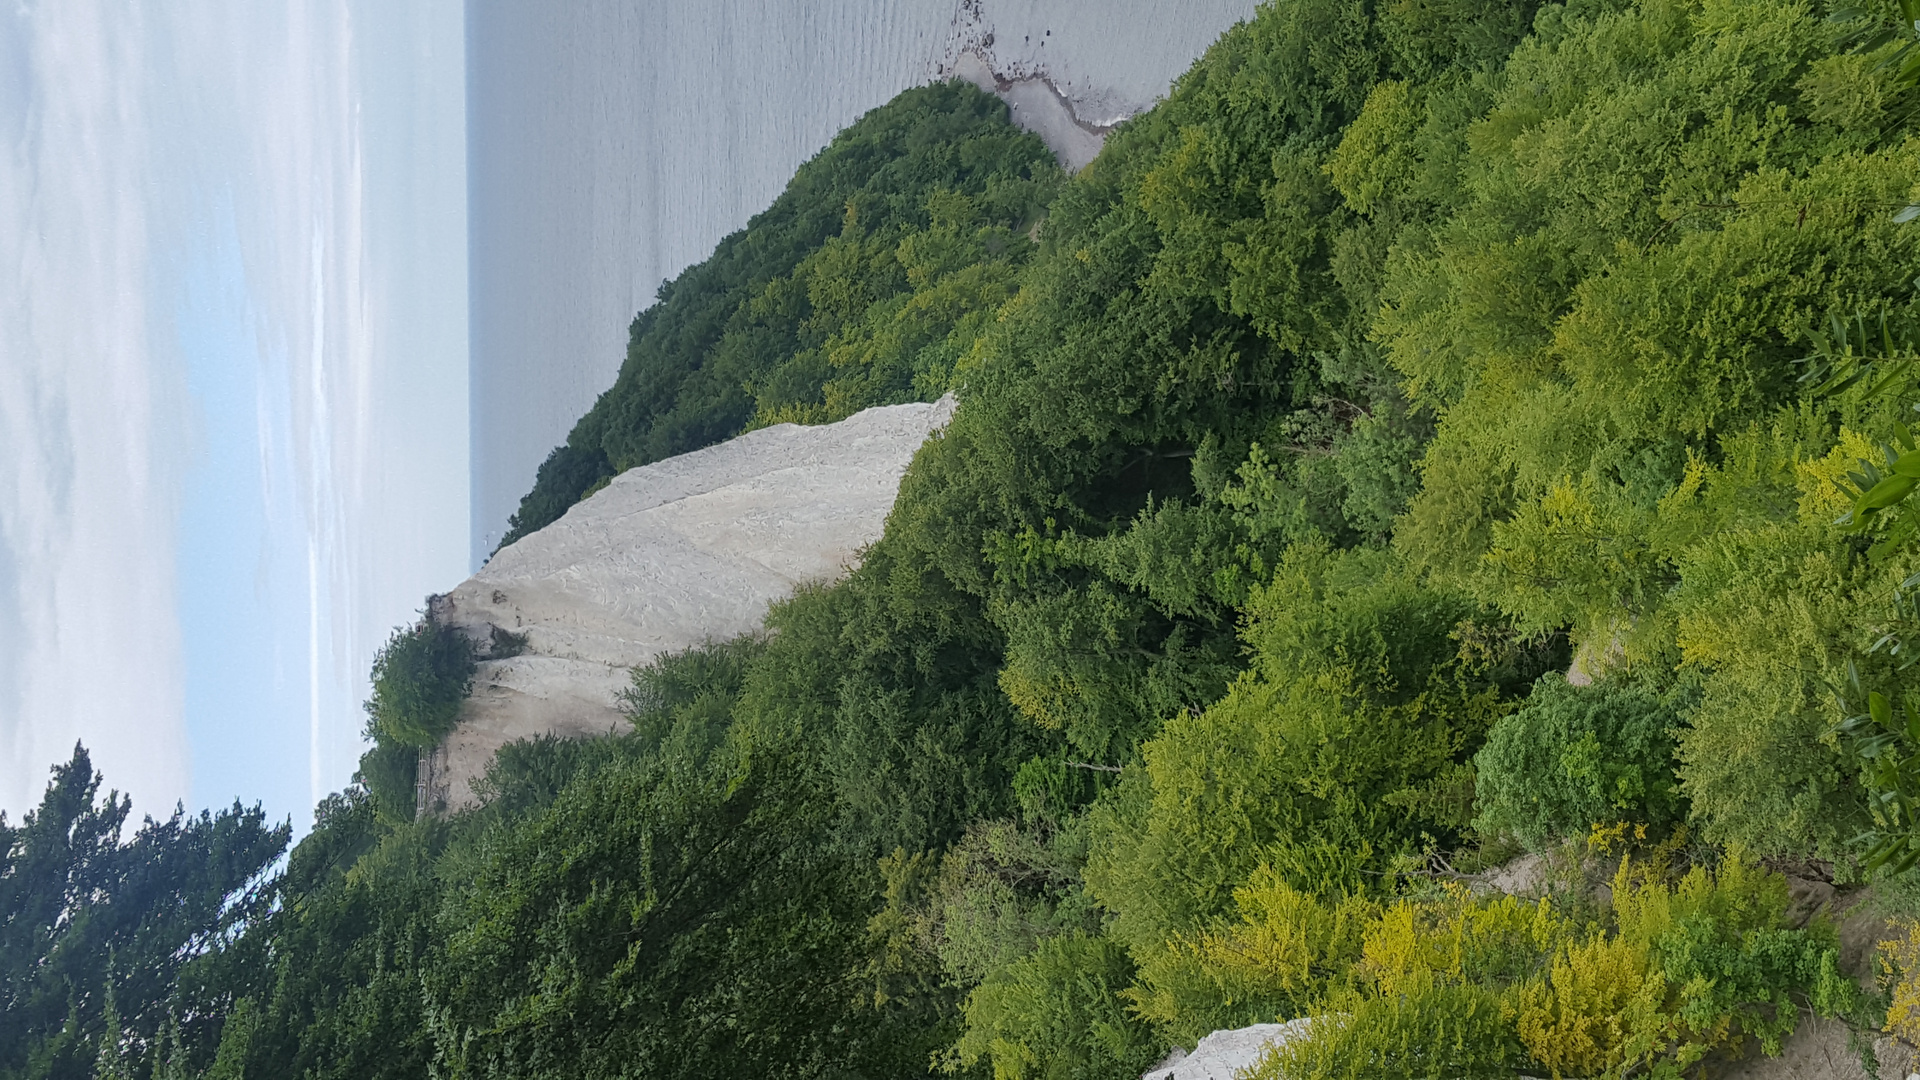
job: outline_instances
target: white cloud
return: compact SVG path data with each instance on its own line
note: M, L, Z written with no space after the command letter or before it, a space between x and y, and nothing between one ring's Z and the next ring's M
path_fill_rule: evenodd
M146 246L149 169L141 10L121 4L61 0L6 17L4 55L18 64L0 123L0 375L0 615L0 806L17 812L37 802L50 764L65 759L76 739L84 739L111 781L154 809L186 794L189 774L181 713L182 681L174 590L172 531L184 434L170 421L181 414L181 386L150 361L153 331Z
M182 494L197 449L177 319L219 219L228 221L245 281L239 340L253 342L249 427L266 540L257 565L237 566L298 689L289 708L214 720L298 735L298 760L258 760L259 790L198 792L215 804L237 795L287 810L345 783L358 753L359 705L373 648L432 589L454 585L466 560L464 226L408 244L368 232L398 226L427 200L464 202L463 138L423 161L417 147L366 137L363 112L458 119L458 59L419 100L365 100L370 43L386 64L418 65L418 51L356 40L355 0L212 0L165 6L110 0L50 0L0 17L0 458L0 807L16 813L37 801L48 766L83 738L111 782L136 794L136 810L159 813L190 792L189 761L266 755L275 742L212 739L207 717L183 717L187 680L220 677L218 669L183 671L176 558ZM397 29L458 38L458 0L429 0L431 14ZM455 275L459 293L421 289L422 274ZM429 291L439 303L429 320L414 302ZM385 185L369 197L369 155ZM26 78L9 81L13 58L25 57ZM423 530L414 515L448 523ZM254 584L258 574L298 577Z
M277 614L276 625L307 684L302 715L262 718L276 725L298 724L306 761L262 763L276 779L298 774L301 797L270 802L303 804L347 782L360 751L361 702L373 651L393 625L410 618L427 591L449 588L463 576L466 540L464 149L458 1L432 0L396 14L391 3L331 0L269 5L231 0L194 5L195 18L180 20L165 59L184 129L217 133L217 142L168 159L168 172L200 177L179 189L189 201L208 184L232 184L238 236L264 364L284 369L284 399L260 407L280 425L291 474L265 476L266 490L292 488L291 519L270 519L272 540L305 574L306 611ZM454 227L430 231L420 221L452 210ZM168 220L194 222L192 208L171 210Z

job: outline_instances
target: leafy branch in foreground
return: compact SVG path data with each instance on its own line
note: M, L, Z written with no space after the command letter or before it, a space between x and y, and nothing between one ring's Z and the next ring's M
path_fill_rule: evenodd
M1920 704L1910 692L1866 690L1857 664L1848 662L1847 686L1835 693L1844 717L1830 729L1858 757L1873 826L1855 838L1867 870L1899 875L1920 862ZM1850 319L1832 315L1826 328L1808 333L1816 348L1803 381L1821 380L1814 393L1824 396L1854 392L1866 400L1913 391L1920 368L1920 328L1909 311L1896 314L1884 308L1872 315L1857 310ZM1920 530L1920 505L1912 497L1920 482L1920 447L1907 424L1895 422L1892 443L1881 443L1882 462L1859 459L1860 468L1847 474L1853 504L1836 523L1852 534L1878 533L1867 554L1878 563L1906 547ZM1920 622L1920 573L1907 578L1894 590L1893 611L1898 622ZM1894 660L1896 674L1912 666L1904 634L1896 629L1881 633L1867 652ZM1914 0L1902 0L1903 8L1920 8ZM1920 55L1903 46L1917 65Z
M1861 763L1873 827L1855 838L1855 844L1864 850L1863 862L1867 870L1899 875L1920 861L1920 791L1920 710L1911 694L1902 695L1897 715L1893 699L1878 691L1864 691L1857 669L1850 665L1850 697L1842 694L1839 699L1845 717L1832 728L1834 734L1844 737ZM1864 700L1864 711L1849 705Z
M1920 0L1898 0L1898 23L1889 27L1863 9L1849 7L1836 10L1829 18L1831 23L1858 27L1845 40L1853 52L1873 54L1898 41L1898 46L1881 59L1876 69L1887 74L1895 85L1905 87L1920 85ZM1920 207L1909 207L1910 213L1902 221L1920 217Z

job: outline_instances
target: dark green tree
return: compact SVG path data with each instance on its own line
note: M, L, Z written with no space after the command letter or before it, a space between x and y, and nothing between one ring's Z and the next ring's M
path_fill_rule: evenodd
M454 725L461 705L469 692L476 662L476 646L463 632L425 615L412 626L397 628L376 654L371 673L372 695L365 707L368 717L368 735L385 743L426 749L438 743Z
M1039 139L1012 126L1004 103L962 82L914 88L854 123L798 172L775 203L721 242L713 255L662 286L655 303L635 317L621 374L544 463L502 541L503 546L555 520L588 491L616 472L728 439L754 421L831 419L868 405L938 397L947 388L946 373L971 336L948 340L957 325L985 320L1009 290L1007 272L1032 246L1024 235L1038 220L1061 174Z
M77 745L72 760L57 767L40 805L13 827L0 816L0 1078L88 1078L120 1028L117 1056L131 1069L144 1074L166 1030L187 1046L212 1046L228 1001L216 995L184 1010L179 995L195 990L192 969L266 914L268 894L260 879L289 842L287 826L268 827L261 810L239 807L192 817L179 810L163 821L149 817L131 837L123 836L132 801L113 790L101 797L101 780L84 748Z
M1594 686L1573 686L1557 673L1542 677L1522 708L1498 720L1476 758L1476 827L1488 834L1507 834L1536 849L1586 833L1591 826L1626 822L1650 826L1662 833L1684 820L1686 807L1675 774L1675 735L1681 721L1676 708L1648 689L1608 680Z

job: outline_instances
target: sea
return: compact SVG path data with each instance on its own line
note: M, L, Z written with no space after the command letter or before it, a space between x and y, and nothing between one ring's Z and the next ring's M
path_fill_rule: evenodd
M492 552L541 461L617 376L633 316L651 304L661 283L709 255L717 242L772 202L798 167L848 124L907 88L957 74L999 86L1020 116L1064 107L1079 129L1097 131L1149 107L1223 32L1254 13L1255 0L624 0L468 0L466 7L472 557L475 568ZM1060 147L1072 166L1087 150L1085 139Z

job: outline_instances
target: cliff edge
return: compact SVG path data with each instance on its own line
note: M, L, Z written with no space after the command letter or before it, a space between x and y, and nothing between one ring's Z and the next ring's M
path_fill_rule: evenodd
M951 397L936 403L878 407L823 427L777 424L708 448L626 471L550 525L501 550L467 582L431 602L436 620L456 626L499 656L505 635L525 635L517 654L481 661L454 732L421 760L415 798L420 811L459 810L476 802L472 786L497 750L508 742L548 734L576 737L604 734L625 724L618 696L629 686L630 670L662 653L758 629L770 605L806 582L838 577L881 533L905 469L919 446L951 417Z

